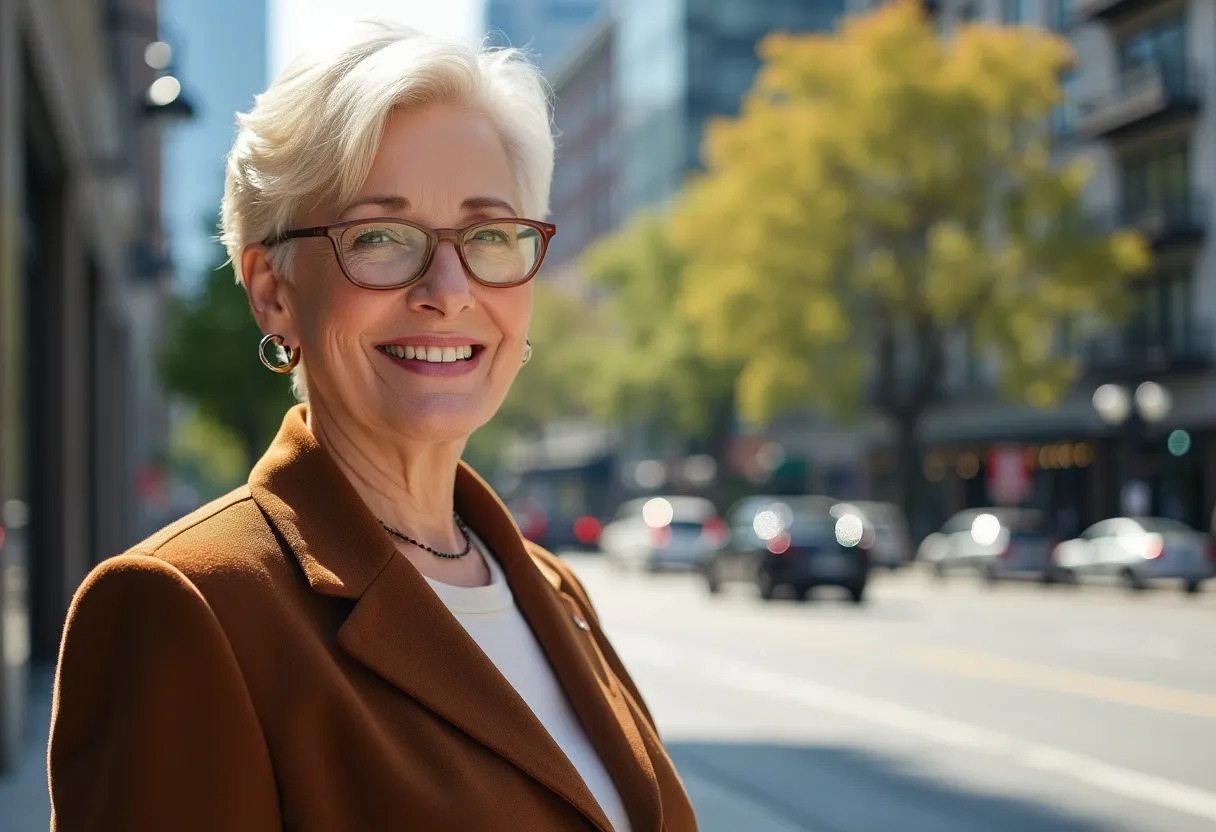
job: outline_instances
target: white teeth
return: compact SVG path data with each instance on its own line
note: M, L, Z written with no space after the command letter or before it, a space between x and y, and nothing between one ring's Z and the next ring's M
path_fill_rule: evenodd
M426 361L432 363L450 363L461 360L471 359L474 353L473 345L464 345L451 347L423 346L385 345L382 349L385 353L400 359L410 359Z

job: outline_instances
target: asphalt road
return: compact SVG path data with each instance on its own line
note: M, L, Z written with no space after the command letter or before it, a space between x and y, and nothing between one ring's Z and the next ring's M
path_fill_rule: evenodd
M1165 589L1134 596L1113 587L1068 588L1005 584L990 590L963 576L942 586L916 573L878 576L867 604L857 609L826 590L809 603L761 600L743 585L713 599L693 576L612 575L595 556L571 556L611 637L643 691L698 808L705 832L1063 832L1216 830L1216 581L1198 598Z

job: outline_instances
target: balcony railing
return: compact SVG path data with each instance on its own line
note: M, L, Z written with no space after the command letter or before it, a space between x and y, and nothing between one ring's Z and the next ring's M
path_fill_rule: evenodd
M1195 190L1172 199L1166 199L1142 206L1132 206L1125 203L1119 213L1117 226L1138 229L1154 247L1161 247L1179 243L1196 242L1203 239L1207 233L1210 215L1210 204L1206 195Z
M1075 13L1078 20L1082 22L1094 20L1104 20L1108 22L1112 22L1143 9L1148 9L1160 0L1076 0Z
M1197 74L1188 67L1168 67L1153 61L1128 70L1122 74L1115 89L1080 103L1077 130L1080 135L1092 138L1114 137L1155 121L1164 116L1197 112L1200 105L1200 85Z
M1197 371L1212 367L1216 362L1213 334L1209 328L1192 324L1186 328L1157 333L1151 333L1136 329L1127 329L1095 337L1087 343L1083 352L1084 367L1090 376L1110 380L1153 376L1169 372Z

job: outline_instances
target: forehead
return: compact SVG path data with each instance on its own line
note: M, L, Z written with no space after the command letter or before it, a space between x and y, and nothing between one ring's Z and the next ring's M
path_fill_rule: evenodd
M414 212L454 211L469 197L499 198L519 208L518 190L512 164L499 134L488 117L472 110L442 105L395 111L388 120L373 164L359 195L391 194L408 199Z

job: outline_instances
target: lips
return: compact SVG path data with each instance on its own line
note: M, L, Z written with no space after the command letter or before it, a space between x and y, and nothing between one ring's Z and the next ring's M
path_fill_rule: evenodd
M469 375L475 372L487 350L484 345L467 343L439 345L435 344L395 343L378 345L376 349L402 370L417 376L445 378Z
M421 334L399 338L377 345L377 350L396 360L415 361L433 364L454 363L472 360L486 346L474 338L461 334Z

